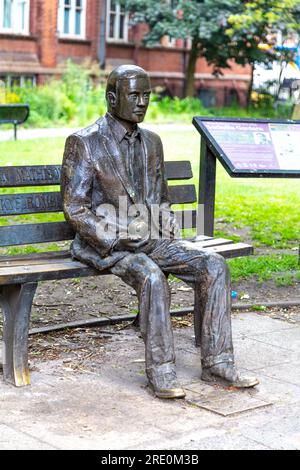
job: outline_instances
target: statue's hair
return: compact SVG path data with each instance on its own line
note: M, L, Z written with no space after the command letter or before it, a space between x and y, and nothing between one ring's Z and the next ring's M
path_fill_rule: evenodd
M149 78L148 75L144 69L138 66L134 65L122 65L115 68L110 74L107 81L106 92L106 97L109 92L116 92L118 87L118 83L122 80L138 77L145 77Z

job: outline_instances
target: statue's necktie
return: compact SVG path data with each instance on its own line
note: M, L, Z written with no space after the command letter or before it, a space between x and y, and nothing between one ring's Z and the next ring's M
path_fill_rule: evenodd
M135 146L136 140L138 136L138 131L133 131L132 134L126 134L125 137L128 143L128 153L126 165L127 170L129 179L134 187L136 186L135 178L137 167L139 167L139 162L135 161L136 157L138 158L139 157L135 155Z

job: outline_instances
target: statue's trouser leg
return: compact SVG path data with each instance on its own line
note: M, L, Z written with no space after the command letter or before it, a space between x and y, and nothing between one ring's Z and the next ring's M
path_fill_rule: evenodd
M205 252L196 248L196 244L179 240L161 240L149 256L159 265L163 272L172 274L193 286L195 293L195 327L196 345L201 347L202 366L207 367L221 363L232 363L234 360L232 339L231 316L230 276L228 268L224 258L217 254Z
M154 368L155 372L167 372L174 368L175 360L173 335L169 312L170 306L170 289L166 277L159 267L145 253L138 253L136 254L130 254L115 264L111 270L112 273L118 276L126 283L136 290L139 298L140 318L139 320L141 333L145 344L146 370L149 371Z

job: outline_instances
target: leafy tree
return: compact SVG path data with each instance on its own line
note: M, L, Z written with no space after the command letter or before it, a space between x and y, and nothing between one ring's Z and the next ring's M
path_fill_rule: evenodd
M231 15L228 19L228 26L225 33L231 38L230 47L230 54L234 59L236 63L243 65L249 64L251 67L251 79L249 88L248 103L249 105L253 84L253 80L255 65L257 63L263 63L267 64L273 61L292 61L295 55L294 51L284 47L280 49L276 48L277 34L271 34L280 30L284 39L288 38L292 33L296 34L300 33L300 0L256 0L254 1L247 1L243 3L243 10L238 14Z
M270 30L279 29L285 34L294 31L299 31L299 24L300 0L176 0L120 0L127 10L132 13L132 22L137 23L142 22L148 24L149 32L145 35L144 42L146 46L150 47L158 43L163 36L168 35L174 38L190 39L191 47L186 68L185 89L185 96L192 96L194 92L194 76L197 59L201 57L205 58L209 64L213 66L213 73L218 74L222 73L220 69L230 67L230 60L234 60L239 64L243 65L250 64L253 70L256 62L269 62L278 58L280 53L274 50L260 47L261 43L270 44ZM290 56L290 52L281 50L281 56L285 54ZM253 73L250 88L251 93L253 78Z

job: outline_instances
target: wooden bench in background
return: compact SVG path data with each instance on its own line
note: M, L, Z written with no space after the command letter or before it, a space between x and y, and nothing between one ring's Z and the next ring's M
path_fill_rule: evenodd
M0 105L0 124L5 124L9 123L14 125L14 139L17 140L17 126L25 122L28 118L30 109L28 104L7 104L3 105Z
M63 249L59 251L43 252L23 255L5 256L0 256L0 297L2 310L4 318L3 335L3 368L4 380L17 386L22 386L30 383L28 364L28 330L32 304L38 282L107 274L96 270L77 261L72 260L69 251ZM9 247L22 245L58 242L74 239L74 232L68 223L64 221L29 224L6 225L0 227L0 247ZM10 221L15 216L33 214L62 213L62 206L60 193L56 187L53 192L47 189L43 192L13 193L6 189L5 194L1 193L0 198L0 216L9 217ZM56 186L60 184L61 167L57 165L50 166L0 167L0 188L13 188L47 186ZM234 243L228 239L199 236L197 244L205 249L220 253L226 258L250 255L253 251L252 246L242 243ZM193 203L197 201L195 186L190 184L170 186L170 195L173 204ZM187 180L193 177L190 162L186 161L179 162L166 162L166 172L169 181L176 180ZM190 210L188 226L180 227L187 229L194 228L196 224L196 210ZM178 211L177 215L181 224L182 212Z

